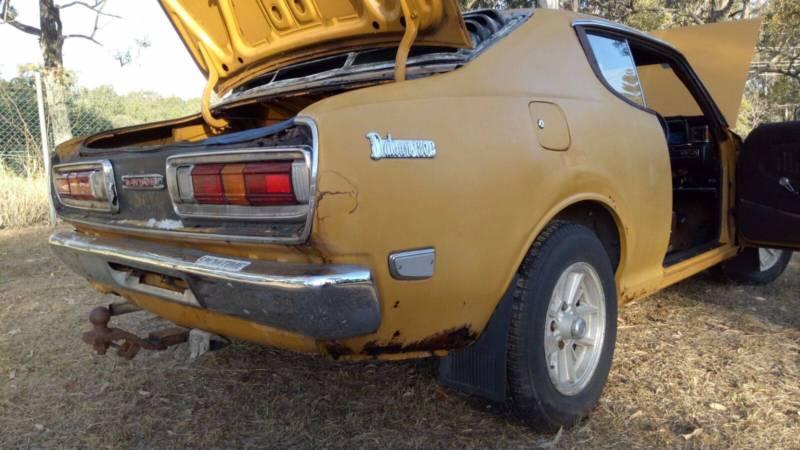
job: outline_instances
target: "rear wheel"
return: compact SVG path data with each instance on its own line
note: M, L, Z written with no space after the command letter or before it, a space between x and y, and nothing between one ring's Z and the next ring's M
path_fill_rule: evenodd
M597 403L605 385L612 361L616 335L617 303L613 271L609 258L601 242L591 230L580 225L556 221L540 235L519 270L519 280L515 291L508 347L508 369L509 387L515 407L534 429L549 431L571 426L587 415Z
M747 248L733 258L720 264L719 270L725 279L737 283L746 284L765 285L773 282L785 271L792 257L792 251L786 250L759 248Z

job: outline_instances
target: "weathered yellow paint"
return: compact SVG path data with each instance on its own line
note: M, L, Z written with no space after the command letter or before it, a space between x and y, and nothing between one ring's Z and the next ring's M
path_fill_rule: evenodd
M287 262L355 264L371 268L381 302L382 324L374 334L337 342L320 342L230 317L130 293L124 294L137 304L176 323L264 344L305 352L318 352L354 359L374 356L393 359L443 353L451 335L475 337L483 330L533 241L550 221L571 205L592 201L608 210L617 224L621 242L621 260L616 275L620 303L639 299L735 255L731 183L723 183L723 216L719 248L665 270L662 263L669 243L672 209L672 177L667 145L657 116L627 104L612 93L596 78L570 25L577 15L561 11L539 10L527 23L457 71L435 76L355 90L314 103L300 113L315 120L319 129L319 168L317 206L309 243L297 246L259 245L170 238L168 244L195 248L222 255ZM370 132L391 133L395 139L432 139L439 150L435 159L372 160L366 134ZM401 281L391 278L386 261L391 252L435 246L437 254L435 275L429 280ZM530 105L536 103L556 105L569 125L569 151L547 151L537 135ZM731 182L734 176L735 140L729 139L721 143L724 176ZM136 235L98 231L82 225L82 231L123 238ZM163 238L140 234L140 238L166 242Z
M749 76L749 68L753 58L761 27L761 19L746 20L655 31L653 35L669 42L684 54L699 76L721 110L730 126L736 125L746 82ZM663 97L665 104L674 108L676 115L668 109L661 113L666 116L677 115L691 106L687 99L680 96L669 97L670 85L665 83Z
M189 328L199 328L223 336L231 336L244 340L268 346L277 347L301 353L318 353L319 349L314 339L255 323L231 316L213 312L203 309L162 300L154 297L126 290L117 290L116 293L129 301L150 312L166 319L178 325ZM111 292L110 287L100 285L95 287L102 291Z
M660 288L664 288L683 280L735 256L739 250L737 246L725 245L682 262L668 268L665 272Z
M406 23L406 28L404 34L397 51L395 63L395 81L399 82L406 80L406 67L407 61L411 47L418 36L419 30L418 22L419 18L417 14L410 9L409 0L400 0L403 16L407 18Z
M216 129L225 129L229 124L226 120L214 117L211 111L210 106L211 98L213 90L218 82L219 76L214 66L210 62L210 56L203 42L198 42L197 45L201 55L206 64L207 70L207 82L202 94L201 103L201 114L206 124Z
M642 87L646 97L647 106L666 117L677 116L699 116L703 114L699 105L690 92L676 74L671 66L663 66L659 63L637 67Z
M532 102L529 107L534 129L540 145L545 149L557 151L564 151L569 149L571 142L568 122L563 112L556 104L544 102Z
M200 68L205 74L219 77L214 86L218 94L222 94L253 77L282 66L306 59L366 47L372 48L398 45L406 33L404 15L411 15L414 29L419 28L419 35L414 37L419 44L454 47L470 47L471 42L460 14L456 0L288 0L232 1L160 0L162 6Z

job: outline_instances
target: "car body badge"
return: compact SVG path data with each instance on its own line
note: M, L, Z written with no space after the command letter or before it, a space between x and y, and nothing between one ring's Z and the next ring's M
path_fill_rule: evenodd
M143 174L141 175L126 175L122 176L122 188L128 190L160 190L165 189L164 176L159 174Z
M366 136L370 142L371 148L371 157L373 160L390 159L403 159L434 158L437 152L435 142L430 140L409 140L393 139L390 133L385 139L375 132L370 132Z

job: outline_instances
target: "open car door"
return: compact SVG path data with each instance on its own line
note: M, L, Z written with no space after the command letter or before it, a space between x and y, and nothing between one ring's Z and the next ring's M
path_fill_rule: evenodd
M755 129L746 140L737 165L737 203L736 214L740 236L745 244L761 247L800 249L800 122L785 122L763 125Z

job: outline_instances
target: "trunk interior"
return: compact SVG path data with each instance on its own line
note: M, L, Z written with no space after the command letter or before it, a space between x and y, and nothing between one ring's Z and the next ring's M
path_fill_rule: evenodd
M268 127L295 117L301 110L318 101L342 92L341 90L318 93L309 93L251 102L227 108L217 114L229 122L231 126L221 133L206 125L200 114L178 119L108 131L88 138L82 144L81 155L93 156L112 153L116 149L128 151L135 150L154 150L162 147L180 143L198 143L210 137L236 133L247 130Z

